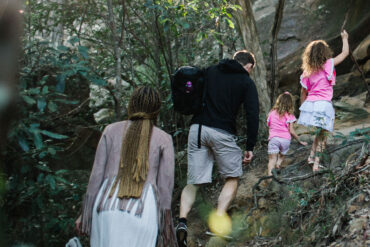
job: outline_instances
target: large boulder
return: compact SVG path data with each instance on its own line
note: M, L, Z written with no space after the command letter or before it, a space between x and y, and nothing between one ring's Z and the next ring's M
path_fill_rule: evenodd
M364 39L368 36L370 24L370 6L366 0L350 1L322 0L300 0L298 1L285 1L285 5L283 17L278 37L277 51L278 55L278 77L282 91L288 89L293 92L298 93L299 88L299 78L301 62L301 55L305 46L311 41L317 39L325 39L336 54L340 53L342 44L340 36L340 30L344 20L347 10L348 12L348 20L345 28L349 33L350 47L355 48ZM270 46L269 42L274 18L276 0L256 0L253 4L259 37L265 57L265 61L269 69L270 64L270 57L269 59ZM338 75L350 72L353 66L351 59L347 58L343 63L336 67Z
M368 60L370 56L370 33L357 47L353 52L353 56L357 59L355 60Z

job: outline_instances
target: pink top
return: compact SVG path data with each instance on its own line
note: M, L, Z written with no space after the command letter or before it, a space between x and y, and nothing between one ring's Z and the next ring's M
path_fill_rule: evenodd
M333 85L335 85L335 79L336 75L334 65L334 61L332 57L326 61L322 69L308 76L308 77L304 76L304 72L301 76L300 79L301 86L306 89L308 93L306 100L309 101L318 101L320 100L331 101L333 94Z
M274 137L278 137L290 140L291 138L290 132L289 129L289 124L296 121L296 119L294 115L287 113L285 113L281 118L280 116L276 110L272 110L269 114L268 117L267 122L269 129L269 140Z

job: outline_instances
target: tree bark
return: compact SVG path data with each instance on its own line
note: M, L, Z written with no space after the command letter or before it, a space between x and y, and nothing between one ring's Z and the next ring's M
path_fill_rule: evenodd
M269 90L267 84L266 76L267 72L263 58L263 53L260 44L253 12L250 0L234 0L237 4L241 6L242 10L236 11L235 16L240 33L242 36L244 44L247 50L251 51L255 56L256 61L256 65L251 75L252 78L255 82L257 89L259 98L260 110L260 129L259 133L263 135L267 134L267 128L265 122L266 117L270 109L271 101L269 95Z
M276 78L276 74L277 54L277 38L283 16L283 12L285 3L285 0L279 0L279 1L276 7L274 22L271 33L271 42L270 40L271 47L270 51L271 65L271 80L270 84L271 96L271 106L273 105L276 99L278 92L279 82Z
M113 94L115 105L115 110L117 120L121 119L125 112L124 107L120 104L123 93L121 74L121 46L123 39L124 22L122 20L122 25L121 29L122 31L120 37L118 36L114 17L113 11L112 0L107 0L108 13L107 22L108 26L111 31L111 39L113 47L113 51L116 62L115 67L115 72L116 82L114 88L114 94ZM123 19L124 21L125 16L125 8L123 3L122 7L123 15Z

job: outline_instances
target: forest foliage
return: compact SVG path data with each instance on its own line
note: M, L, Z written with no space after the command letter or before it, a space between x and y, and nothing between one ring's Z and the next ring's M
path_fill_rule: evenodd
M9 245L26 243L36 246L59 246L65 244L66 240L74 235L73 223L78 214L86 184L80 183L78 170L72 170L70 163L63 162L68 152L74 152L75 143L79 141L79 130L89 128L100 132L109 121L124 119L128 97L133 88L142 85L152 85L161 91L163 106L158 124L166 131L172 134L179 152L185 148L188 118L173 113L170 92L170 76L178 66L189 64L203 66L211 64L238 48L241 42L237 36L232 13L240 7L224 0L206 1L174 1L78 0L33 1L29 0L24 2L22 10L24 28L23 32L18 81L17 116L12 125L7 146L3 154L5 158L3 170L4 176L5 195L1 200L6 217L4 222L6 238L4 242ZM114 113L108 121L96 123L93 117L95 109L89 107L90 85L96 85L108 91L111 101L107 100ZM94 153L90 152L88 161L93 158Z

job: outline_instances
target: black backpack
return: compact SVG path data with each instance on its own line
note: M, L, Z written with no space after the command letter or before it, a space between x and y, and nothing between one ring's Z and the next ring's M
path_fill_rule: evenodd
M206 69L201 69L197 67L191 66L182 66L176 70L172 78L171 82L172 98L174 106L174 110L182 114L187 115L192 115L200 113L206 105L205 101L207 85L206 74ZM198 133L198 148L201 148L201 134L202 124L199 124Z
M205 82L204 74L204 70L197 67L189 66L182 66L176 70L172 77L171 83L172 97L173 102L174 106L174 110L182 114L187 115L192 115L200 113L203 107L203 94Z

